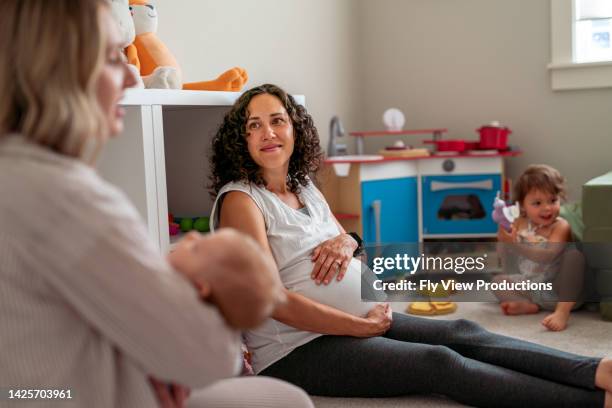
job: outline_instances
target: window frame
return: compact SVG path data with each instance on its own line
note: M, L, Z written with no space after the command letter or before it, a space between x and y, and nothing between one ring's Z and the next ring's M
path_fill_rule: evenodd
M583 89L606 88L612 87L612 61L578 63L574 62L574 13L575 7L574 0L550 0L551 10L551 53L552 61L547 67L551 74L551 86L554 91Z

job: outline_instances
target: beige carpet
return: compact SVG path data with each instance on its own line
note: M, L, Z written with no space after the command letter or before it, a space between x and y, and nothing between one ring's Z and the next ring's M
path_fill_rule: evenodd
M491 331L539 343L575 353L596 356L612 356L612 322L603 321L597 312L582 310L572 314L569 327L563 332L549 332L539 322L546 315L545 311L535 315L516 316L508 317L502 315L498 304L492 303L460 303L458 309L454 314L443 317L435 317L449 319L466 318L476 321ZM457 407L462 405L441 397L431 396L411 396L407 397L379 399L312 397L317 408L349 408L382 407L386 408L405 407ZM395 312L405 310L406 303L392 303Z

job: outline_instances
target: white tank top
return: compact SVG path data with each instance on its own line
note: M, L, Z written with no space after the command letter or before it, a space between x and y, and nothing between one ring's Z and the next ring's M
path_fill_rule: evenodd
M334 280L328 285L317 285L311 277L313 266L311 256L312 250L322 242L341 234L322 195L312 183L302 188L298 197L309 213L291 208L272 192L256 185L243 182L232 182L224 186L220 191L214 204L211 216L211 231L218 225L220 209L224 194L231 191L241 191L250 196L263 214L269 244L279 270L281 281L288 290L299 293L318 302L328 305L354 315L364 317L374 304L361 302L362 263L353 257L343 281L338 282ZM322 335L321 334L299 330L270 318L256 329L245 333L245 340L253 358L252 363L256 374L290 353L294 349ZM368 282L363 283L371 286L371 281L367 278Z

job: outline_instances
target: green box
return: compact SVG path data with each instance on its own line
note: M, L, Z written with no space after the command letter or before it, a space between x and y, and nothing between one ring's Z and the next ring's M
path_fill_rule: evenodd
M609 302L601 302L600 305L600 312L603 319L608 321L612 321L612 301L607 301Z
M596 283L596 289L603 300L608 300L612 301L612 269L599 269L595 271Z
M612 244L612 227L586 226L583 232L583 242L608 242ZM612 202L608 204L612 207Z
M586 228L593 227L608 227L612 228L612 171L601 176L594 178L583 185L582 194L582 200L583 220Z

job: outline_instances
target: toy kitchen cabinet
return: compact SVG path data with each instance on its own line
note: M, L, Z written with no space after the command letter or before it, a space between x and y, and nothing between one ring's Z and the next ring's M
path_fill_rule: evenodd
M98 162L98 170L103 177L123 190L138 210L148 227L149 233L162 252L166 254L170 246L168 213L181 217L191 217L210 216L213 202L208 192L211 141L225 114L241 94L233 92L187 91L179 90L129 89L121 104L126 108L125 127L123 134L108 142ZM297 102L304 103L303 96L296 96Z
M492 205L497 192L502 189L503 158L520 154L520 152L484 153L443 155L403 158L381 158L370 160L360 160L358 156L343 161L340 157L326 161L327 165L320 175L322 190L329 202L332 210L346 230L360 232L366 244L401 243L417 242L426 239L466 238L484 238L496 236L497 227L491 217ZM338 176L333 167L339 164L350 164L347 176Z
M348 177L337 177L330 166L323 171L321 177L321 188L332 210L346 230L358 232L366 243L397 242L416 242L418 238L418 219L416 210L418 199L418 173L416 161L395 161L386 163L378 162L351 162Z

